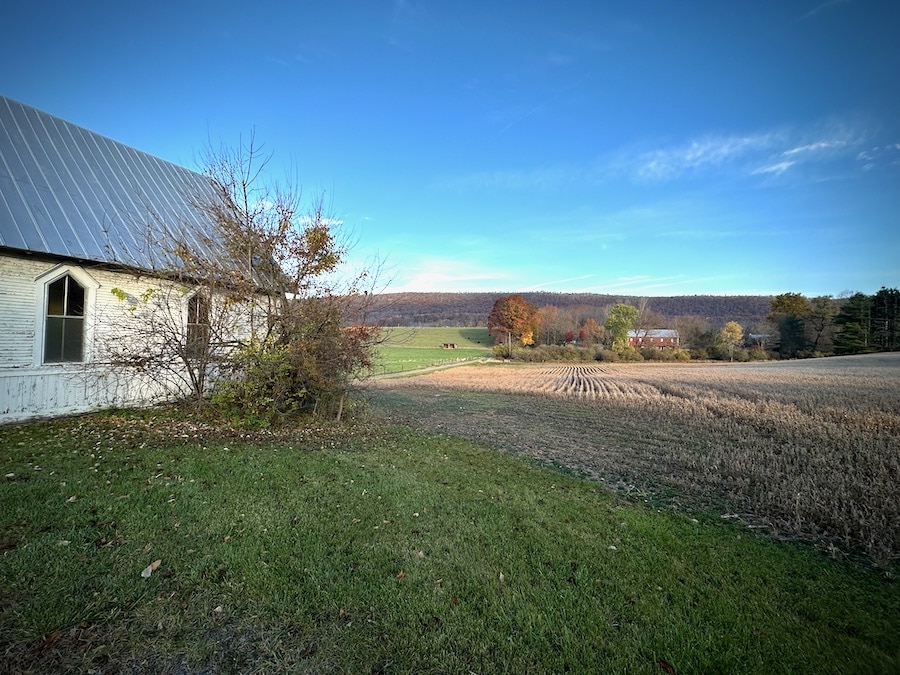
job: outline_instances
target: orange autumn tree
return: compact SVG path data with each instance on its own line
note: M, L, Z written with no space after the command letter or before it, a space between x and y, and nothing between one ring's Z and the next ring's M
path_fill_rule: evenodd
M498 345L511 345L514 340L516 344L526 346L534 344L534 338L537 328L537 310L536 306L525 300L521 295L515 294L505 297L498 298L491 311L488 318L488 329Z

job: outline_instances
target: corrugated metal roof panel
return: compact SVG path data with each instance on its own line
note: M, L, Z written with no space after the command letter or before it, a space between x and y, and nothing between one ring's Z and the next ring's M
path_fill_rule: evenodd
M641 329L639 330L628 330L628 337L654 338L678 338L678 331L673 329Z
M195 205L198 200L212 200L218 197L210 179L8 98L0 96L0 247L151 269L166 266L165 231L173 232L179 240L190 239L198 246L204 243L195 233L213 234L213 225Z

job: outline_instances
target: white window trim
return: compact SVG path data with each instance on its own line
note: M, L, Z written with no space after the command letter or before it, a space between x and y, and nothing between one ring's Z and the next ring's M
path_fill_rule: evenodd
M97 291L101 285L93 277L80 267L68 264L59 264L35 277L37 308L35 319L33 366L43 368L65 368L80 367L91 362L93 353L94 323L93 319ZM67 274L76 280L85 290L83 360L79 362L44 363L44 354L48 293L48 286Z

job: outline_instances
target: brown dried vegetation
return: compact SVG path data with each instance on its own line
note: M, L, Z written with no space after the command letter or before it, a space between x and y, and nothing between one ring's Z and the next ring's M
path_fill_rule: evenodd
M407 421L468 437L578 470L627 492L661 500L672 505L718 507L724 516L767 528L780 537L812 540L834 552L864 551L874 561L897 560L900 549L900 353L802 361L749 364L624 364L513 366L509 365L465 366L406 379L381 381L374 386L391 390L374 399L406 413Z

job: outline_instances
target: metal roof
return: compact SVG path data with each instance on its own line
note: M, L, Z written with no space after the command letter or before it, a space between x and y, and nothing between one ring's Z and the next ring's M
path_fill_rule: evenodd
M643 329L639 330L628 330L628 337L655 338L678 338L678 331L673 329L650 329L648 330Z
M169 262L164 243L174 236L205 248L203 233L213 235L212 221L196 204L216 197L215 185L207 177L140 151L16 101L0 96L0 247L151 270L163 268Z

